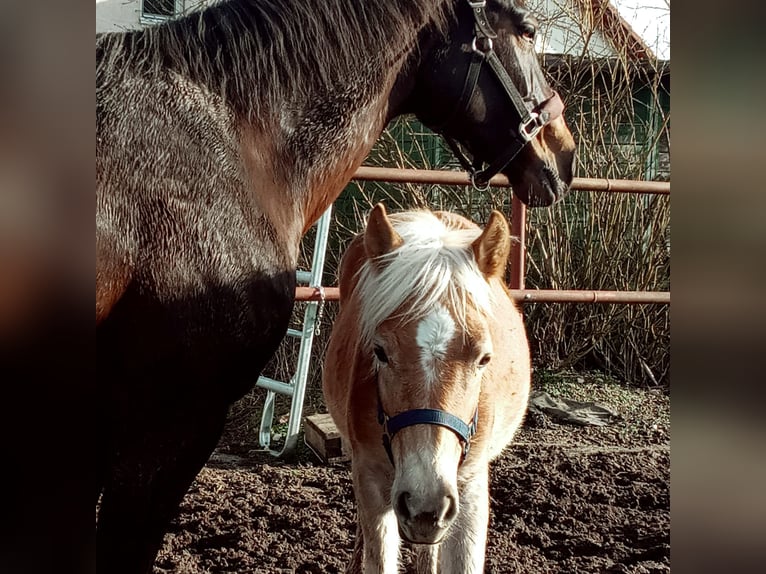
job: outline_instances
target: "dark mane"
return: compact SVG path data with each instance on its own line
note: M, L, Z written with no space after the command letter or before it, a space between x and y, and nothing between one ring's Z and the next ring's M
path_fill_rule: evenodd
M114 82L137 76L155 79L173 71L220 95L239 112L257 113L261 108L307 98L307 94L335 90L359 78L377 78L414 42L417 33L424 25L435 24L441 28L445 25L453 3L445 0L416 1L410 0L378 0L367 2L348 0L228 0L176 20L142 30L96 35L97 92Z

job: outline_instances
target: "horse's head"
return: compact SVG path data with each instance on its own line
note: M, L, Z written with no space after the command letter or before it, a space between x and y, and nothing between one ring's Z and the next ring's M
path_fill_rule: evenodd
M416 114L422 122L445 137L466 169L472 173L474 185L482 186L495 174L502 173L508 176L515 194L528 206L548 206L564 196L572 182L575 144L563 116L563 102L547 82L533 47L537 23L531 14L512 0L496 0L478 1L456 0L455 12L445 36L427 29L420 37L419 60L413 84L403 107ZM455 141L467 148L473 157L473 163L463 156Z
M469 449L479 413L479 400L484 378L492 371L493 345L490 323L493 319L490 309L491 289L488 280L503 275L511 242L506 220L496 211L483 232L474 226L463 227L458 218L443 220L425 211L400 220L393 214L389 220L381 204L371 213L364 239L368 261L357 287L361 304L360 329L376 373L379 420L383 428L388 455L396 471L390 499L403 537L414 543L431 544L440 542L459 511L457 479L461 464L472 464ZM483 456L477 450L474 459Z

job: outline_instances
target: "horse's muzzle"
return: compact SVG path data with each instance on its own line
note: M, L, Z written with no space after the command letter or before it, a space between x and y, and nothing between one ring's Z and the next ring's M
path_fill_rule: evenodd
M563 180L555 169L546 164L537 171L534 177L528 177L526 173L518 182L514 174L507 174L512 183L513 191L526 206L533 207L545 207L553 205L568 193L570 189L571 176L569 182Z
M457 516L458 512L458 502L456 497L450 494L428 498L415 497L407 492L400 492L396 496L394 508L399 527L400 536L409 542L419 544L436 544L440 542Z

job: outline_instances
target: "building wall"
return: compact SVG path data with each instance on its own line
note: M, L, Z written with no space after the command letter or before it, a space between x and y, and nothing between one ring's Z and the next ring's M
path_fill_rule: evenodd
M141 18L142 0L96 0L96 33L131 30L143 28L151 22ZM176 0L176 10L180 13L188 12L220 0Z
M585 21L582 14L571 0L527 0L526 5L537 18L540 24L536 38L536 48L539 53L552 54L566 54L574 56L586 56L591 58L608 57L614 57L616 53L610 42L606 39L601 30L594 28L593 24Z
M128 30L143 27L140 22L141 0L96 0L96 33Z

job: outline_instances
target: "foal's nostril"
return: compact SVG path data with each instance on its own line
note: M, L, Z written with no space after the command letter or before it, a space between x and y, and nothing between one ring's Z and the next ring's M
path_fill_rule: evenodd
M395 509L398 515L403 519L408 520L411 516L411 514L407 504L410 498L410 493L406 492L401 492L397 498L395 504Z
M446 497L447 503L447 508L445 514L444 512L443 520L448 523L452 522L456 517L458 511L458 507L457 502L454 496L450 495Z
M446 495L441 499L440 504L436 512L433 513L434 521L439 527L443 527L451 523L457 515L457 503L455 497L451 495Z

